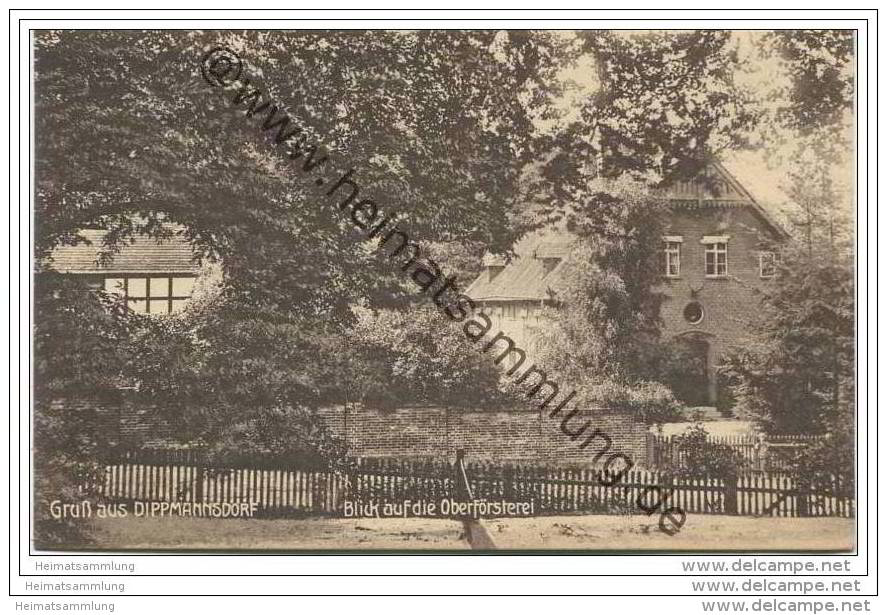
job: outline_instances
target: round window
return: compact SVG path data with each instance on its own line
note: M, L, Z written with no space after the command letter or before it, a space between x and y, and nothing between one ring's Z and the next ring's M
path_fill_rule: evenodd
M704 312L701 304L697 302L690 302L685 307L683 313L685 320L691 324L698 324L704 319Z

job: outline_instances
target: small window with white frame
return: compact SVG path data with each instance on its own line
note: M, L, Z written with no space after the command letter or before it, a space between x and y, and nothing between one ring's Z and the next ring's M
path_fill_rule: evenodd
M767 251L759 252L759 274L761 279L769 279L776 276L777 260L775 252Z
M670 278L676 278L680 277L681 254L682 238L679 236L666 236L663 238L664 248L664 263L663 276Z
M728 272L727 247L729 236L705 236L702 241L705 246L705 276L711 278L726 277Z
M104 278L103 287L106 292L120 296L124 298L128 307L137 313L166 315L176 313L184 309L185 305L191 297L196 276L188 275L153 275L149 274L141 275L126 274L118 277L110 275Z

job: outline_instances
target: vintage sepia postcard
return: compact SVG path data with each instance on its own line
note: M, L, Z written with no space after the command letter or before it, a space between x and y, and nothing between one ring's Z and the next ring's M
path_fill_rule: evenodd
M851 552L858 547L857 396L857 159L858 31L851 29L608 29L590 23L574 28L251 29L39 28L30 30L33 160L31 260L31 545L44 552L396 553Z

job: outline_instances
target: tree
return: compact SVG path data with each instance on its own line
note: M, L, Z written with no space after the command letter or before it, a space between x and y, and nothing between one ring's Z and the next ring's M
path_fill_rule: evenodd
M854 272L850 255L821 250L811 253L805 245L796 243L783 248L777 279L762 292L762 313L755 331L756 342L737 351L726 362L728 375L737 383L734 388L741 408L759 420L767 431L778 433L825 433L834 422L852 422L854 397L855 304L854 299Z
M528 215L558 225L575 239L568 280L557 293L554 333L546 337L547 359L560 376L589 395L605 395L621 401L642 396L645 418L656 421L673 415L678 404L659 380L658 366L663 349L659 341L659 247L666 204L655 196L658 189L693 175L723 149L740 144L758 116L749 95L733 81L736 64L730 33L713 31L621 33L592 31L580 34L585 52L593 58L598 86L584 102L578 121L567 125L551 139L555 151L539 174L538 185L548 187L548 197Z
M289 251L305 255L302 277L321 276L322 282L344 271L356 276L370 261L359 252L336 249L355 240L349 227L337 223L330 210L318 206L316 191L261 130L200 77L200 60L207 49L222 43L238 51L253 82L287 110L306 132L323 144L341 173L353 166L362 189L391 211L397 211L415 236L435 241L474 239L493 247L511 245L504 212L513 206L517 173L534 151L530 112L546 101L542 81L551 61L547 36L516 32L377 31L201 32L64 31L43 33L37 40L37 135L40 248L50 247L84 225L99 223L115 231L110 240L118 240L138 230L159 233L159 217L183 224L197 245L221 258L227 274L233 272L250 251L240 249L260 232L263 239L281 238Z
M75 543L82 539L84 527L67 519L52 519L49 504L56 499L68 503L81 497L77 487L97 477L114 444L111 434L100 428L102 418L95 403L85 403L74 407L62 401L80 398L99 403L115 396L133 356L132 333L142 325L142 318L128 310L122 303L91 291L79 281L48 273L37 278L34 295L34 372L33 376L35 540L43 548Z
M565 217L565 230L575 237L562 287L555 290L554 300L565 309L556 311L554 335L548 338L550 364L567 382L585 382L592 373L602 382L609 378L624 382L644 376L646 350L658 337L658 312L661 295L654 290L654 281L658 279L658 262L650 245L657 245L660 234L653 203L644 198L643 186L626 182L619 186L614 182L599 179L592 185L601 187L573 206Z
M789 82L781 87L772 97L784 101L777 112L777 119L781 124L804 134L823 126L833 126L846 120L846 113L852 110L854 95L854 65L855 42L853 30L776 30L762 34L762 46L776 51L785 71L790 77Z
M505 399L498 392L498 372L489 358L472 346L460 329L440 319L439 311L432 305L403 311L387 310L379 312L361 310L359 321L350 337L357 343L351 359L362 366L374 366L376 375L355 401L360 401L391 406L414 403L428 403L472 409L495 407Z
M222 271L222 292L182 320L155 325L137 339L144 347L129 378L157 398L177 400L188 435L217 435L232 424L337 400L336 386L354 374L353 363L342 362L355 304L402 307L401 293L416 291L399 267L355 232L354 226L276 142L282 133L259 129L286 113L312 140L323 145L316 158L328 155L327 180L353 169L362 196L376 200L382 210L399 214L399 226L420 242L467 241L503 250L515 235L508 214L517 204L519 170L534 154L533 114L546 103L556 41L544 33L473 31L331 31L211 32L158 31L49 31L36 37L37 246L41 268L52 266L45 258L57 244L77 241L76 230L95 225L109 230L104 248L109 254L138 232L164 239L176 224L204 259L218 262ZM232 105L233 91L213 89L201 76L200 61L206 51L220 44L236 51L244 62L244 77L283 110L277 115L246 117L247 104Z
M211 446L228 441L231 432L272 435L274 431L257 429L266 419L277 424L288 416L301 423L305 411L340 400L339 383L349 381L349 374L338 361L348 350L334 329L325 328L311 318L277 313L272 306L239 302L240 295L221 293L194 300L180 318L149 321L133 342L141 349L126 373L130 383L138 387L143 396L168 411L167 419L177 426L177 435L184 442L198 442ZM314 456L322 459L321 452L336 450L331 438L319 424L301 436L290 435L287 448L275 439L253 441L248 448L242 441L240 451L275 452L297 458Z
M832 433L828 446L843 446L849 440L847 426L852 426L854 397L855 292L852 219L850 209L852 180L848 128L852 123L853 80L852 75L853 37L850 31L793 31L767 34L763 40L775 45L792 76L788 86L770 95L779 112L765 124L778 127L774 141L789 140L791 145L775 152L790 159L785 190L792 204L785 214L791 240L771 247L780 256L776 279L761 291L763 314L754 322L755 343L732 353L724 371L737 395L738 409L746 411L772 433ZM833 450L832 457L839 458L845 454Z
M584 34L586 50L593 55L601 86L582 109L583 129L593 153L602 155L601 174L614 177L626 172L638 172L655 183L693 177L715 155L724 150L745 145L749 129L754 126L759 114L749 93L735 82L737 61L732 32L699 30L688 32L650 32L628 33L609 31L591 31Z

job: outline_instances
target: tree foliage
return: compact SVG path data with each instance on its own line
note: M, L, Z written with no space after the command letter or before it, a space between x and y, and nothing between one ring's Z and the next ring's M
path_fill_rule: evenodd
M124 374L134 355L129 333L139 326L141 319L119 302L91 291L78 280L49 273L37 278L34 294L33 424L35 516L35 534L42 547L73 543L82 538L82 525L52 518L49 513L52 500L73 500L80 496L76 488L84 481L95 477L112 448L111 434L100 428L101 418L95 404L86 403L74 408L59 401L79 397L97 401L114 398L118 387L125 382Z
M844 168L846 153L841 142L842 119L835 117L838 109L846 109L846 103L829 105L830 112L799 109L800 117L813 117L826 124L816 125L811 119L798 134L793 163L789 168L787 190L793 206L787 217L791 240L772 246L779 256L778 276L761 290L762 312L752 325L755 343L733 352L724 371L733 384L739 406L761 422L767 430L775 432L841 433L843 425L852 424L855 398L855 288L852 219L850 213L850 177L834 170ZM837 72L847 60L845 47L807 61L817 65L829 58ZM843 34L824 37L823 49L839 40L853 42ZM809 33L794 34L810 44Z
M748 465L745 459L739 450L729 445L711 441L708 432L703 423L697 423L686 428L684 432L675 437L671 442L678 454L668 469L677 476L695 477L699 476L735 479Z
M688 32L656 32L626 33L611 31L592 31L585 34L585 47L594 57L601 86L582 109L582 129L592 148L596 147L603 156L602 173L613 176L632 171L664 181L692 176L714 155L727 148L743 146L748 130L759 116L749 94L734 81L738 61L731 42L732 32L699 30Z
M364 370L372 370L371 377L363 380L363 387L352 400L391 407L400 404L429 403L474 409L495 407L505 399L498 391L499 374L489 357L479 352L467 339L461 329L441 319L439 311L430 305L402 311L388 310L377 312L361 309L358 324L349 336L355 345L350 359Z
M538 91L551 62L546 35L523 33L420 31L324 31L208 32L66 31L42 33L37 39L37 125L39 246L51 246L85 225L98 223L115 231L112 240L139 230L158 233L158 217L184 225L197 245L221 257L227 272L234 272L245 258L274 258L275 241L265 255L254 238L285 240L280 251L302 255L298 269L283 267L306 301L344 271L356 277L367 262L360 251L342 249L355 239L318 202L316 191L281 156L259 129L200 77L200 58L207 49L222 43L238 52L250 77L328 149L339 173L353 167L362 189L390 211L397 211L416 236L429 240L476 239L492 246L508 245L510 234L502 213L512 207L520 165L533 154L530 112L545 99Z
M805 246L791 246L784 249L776 281L762 293L762 311L755 332L756 342L736 351L727 363L727 372L738 384L734 387L741 408L757 418L768 431L778 433L824 433L836 422L852 422L854 401L855 357L855 321L854 274L851 260L845 256L808 251Z
M852 109L854 97L854 62L855 42L853 30L777 30L765 33L762 44L775 51L791 78L777 95L786 102L779 110L778 119L783 125L794 129L803 134L824 126L834 126L842 122L846 113Z
M564 228L576 239L572 245L569 263L561 288L554 290L553 300L563 307L555 313L555 336L548 338L551 364L565 379L583 381L591 374L623 380L639 377L643 369L645 348L658 337L658 311L662 296L653 289L653 282L658 276L658 262L648 244L657 242L660 233L652 203L645 198L643 186L626 182L619 186L608 180L596 180L593 185L599 188L564 212Z
M109 254L138 232L164 238L177 227L205 259L218 261L222 271L222 291L181 319L151 324L133 340L144 347L130 378L153 397L179 400L191 434L257 418L253 414L316 406L343 397L337 389L355 375L346 342L355 304L402 306L407 277L357 238L352 225L250 119L230 104L230 93L212 89L200 75L200 57L219 43L237 51L245 64L244 75L282 106L329 153L329 178L351 169L363 195L374 198L383 210L399 214L400 225L416 240L508 246L514 235L508 213L515 206L519 171L534 152L532 115L546 102L556 43L548 34L527 32L359 31L190 32L186 31L51 31L36 36L37 250L44 268L53 246L76 241L79 228L98 226L109 230L104 248Z

